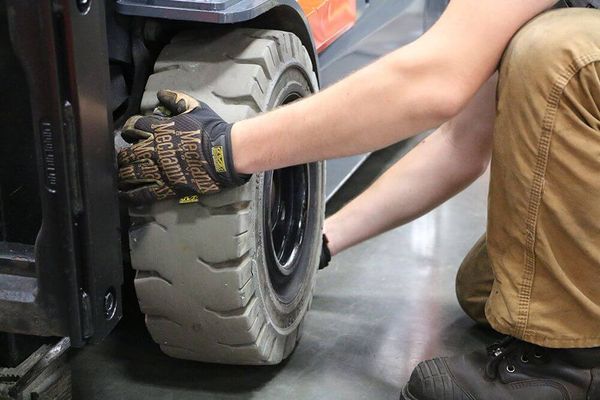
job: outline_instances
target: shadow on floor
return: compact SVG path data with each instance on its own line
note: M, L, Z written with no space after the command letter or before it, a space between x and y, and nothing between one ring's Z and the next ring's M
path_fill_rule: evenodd
M418 362L436 356L457 354L485 346L499 337L490 331L476 327L462 312L454 296L454 276L462 258L484 229L487 182L485 176L472 187L435 211L412 223L347 251L334 259L330 268L319 273L312 309L307 318L303 337L297 349L285 363L274 367L244 367L207 364L172 359L162 354L147 332L134 295L131 271L126 275L124 318L114 333L102 344L88 347L72 354L74 398L87 400L152 399L280 399L291 400L328 399L397 399L401 388ZM329 205L330 212L338 208L371 183L373 179L411 147L404 143L374 154Z

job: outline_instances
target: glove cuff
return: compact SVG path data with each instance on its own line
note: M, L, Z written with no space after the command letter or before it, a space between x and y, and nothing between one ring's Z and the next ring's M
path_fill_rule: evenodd
M235 171L232 152L231 135L232 124L223 122L212 129L211 134L204 133L203 138L203 149L205 158L212 168L208 169L210 175L217 183L223 187L235 187L240 186L248 182L252 175L244 174L239 174Z
M329 264L331 260L331 253L328 245L329 241L326 235L324 233L322 236L323 243L322 244L322 249L319 266L319 270L322 270L326 268Z

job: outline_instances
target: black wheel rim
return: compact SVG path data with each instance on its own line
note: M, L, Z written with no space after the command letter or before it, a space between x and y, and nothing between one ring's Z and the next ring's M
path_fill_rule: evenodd
M284 303L290 303L297 295L304 277L308 271L309 266L306 262L302 262L302 254L306 252L307 240L307 228L312 214L310 210L310 200L313 192L311 176L314 172L314 166L307 164L266 172L264 176L264 200L263 218L266 262L271 285L279 300ZM284 105L300 98L300 94L292 93L285 98Z
M269 233L271 237L271 247L279 272L285 275L290 275L298 265L294 262L297 257L299 248L302 244L307 215L308 193L308 172L306 166L297 166L274 171L270 175L271 180L269 201L270 205L270 212L268 218Z

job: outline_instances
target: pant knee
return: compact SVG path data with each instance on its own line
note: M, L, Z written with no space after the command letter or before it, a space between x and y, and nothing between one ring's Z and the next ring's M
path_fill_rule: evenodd
M456 293L459 304L468 316L478 323L488 325L485 315L485 305L490 294L494 278L487 252L486 237L484 234L478 241L467 255L460 267L456 277Z

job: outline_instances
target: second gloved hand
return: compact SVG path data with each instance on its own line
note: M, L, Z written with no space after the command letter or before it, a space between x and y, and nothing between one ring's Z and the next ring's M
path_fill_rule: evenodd
M332 257L331 254L329 247L329 241L326 235L324 233L322 236L322 249L319 264L319 270L322 270L328 267Z
M122 137L133 146L122 149L118 154L119 174L119 188L124 198L134 203L145 203L174 197L183 198L195 198L195 196L219 192L223 188L239 186L247 182L250 176L237 174L234 169L231 146L231 125L218 116L210 107L183 93L165 90L158 92L159 107L168 110L173 116L167 117L156 115L131 117L124 125Z

